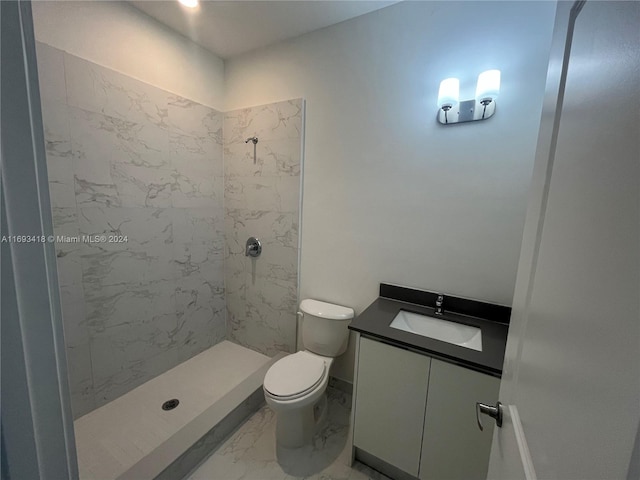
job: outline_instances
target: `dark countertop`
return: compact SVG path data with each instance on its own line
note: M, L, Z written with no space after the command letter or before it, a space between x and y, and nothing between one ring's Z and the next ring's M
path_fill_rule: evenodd
M410 298L424 305L381 296L376 300L350 324L349 328L366 336L409 349L497 377L501 377L508 330L508 320L511 308L449 297L445 297L445 314L436 316L434 308L426 305L435 293L411 290L421 296L417 300L406 294L409 289L381 284L381 294L398 296L402 298ZM401 309L403 310L480 328L482 333L482 351L478 351L393 328L388 326ZM469 315L460 314L446 309L447 303L454 304L458 300L479 304L481 311L493 313L497 311L500 321Z

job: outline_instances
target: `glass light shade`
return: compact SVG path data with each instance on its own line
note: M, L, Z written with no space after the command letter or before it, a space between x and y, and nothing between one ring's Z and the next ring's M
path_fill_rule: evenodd
M443 80L440 84L438 96L438 107L441 108L447 106L452 107L458 104L459 98L459 80L456 78L450 78Z
M178 0L179 2L180 3L185 6L191 8L196 8L194 7L198 6L198 0Z
M500 86L500 70L488 70L480 74L478 78L476 90L476 100L480 102L488 100L493 101L498 97Z

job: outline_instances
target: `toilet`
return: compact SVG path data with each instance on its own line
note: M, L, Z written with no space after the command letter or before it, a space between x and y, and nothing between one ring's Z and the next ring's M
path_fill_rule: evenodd
M274 363L266 373L263 385L266 402L276 413L276 440L278 445L289 448L297 448L309 443L313 435L326 416L327 402L325 393L329 379L329 373L334 359L344 353L347 347L349 335L348 326L354 315L354 309L306 298L299 306L303 315L302 324L302 339L305 350L287 356Z

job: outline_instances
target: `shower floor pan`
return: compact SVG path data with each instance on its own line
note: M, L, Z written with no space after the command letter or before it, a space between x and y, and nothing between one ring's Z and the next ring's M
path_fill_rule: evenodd
M170 479L183 478L196 466L232 431L263 404L262 381L269 366L285 354L271 358L228 341L223 341L111 402L74 421L80 479ZM167 411L162 409L163 402L171 399L179 399L178 407Z

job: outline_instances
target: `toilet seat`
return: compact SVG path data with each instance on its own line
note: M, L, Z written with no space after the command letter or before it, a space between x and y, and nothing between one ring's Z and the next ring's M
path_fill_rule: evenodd
M304 351L301 351L283 358L274 363L266 374L263 385L265 392L277 399L285 400L289 400L301 397L313 390L322 382L327 374L327 367L325 361L317 356Z

